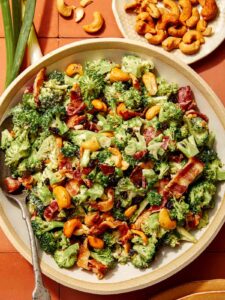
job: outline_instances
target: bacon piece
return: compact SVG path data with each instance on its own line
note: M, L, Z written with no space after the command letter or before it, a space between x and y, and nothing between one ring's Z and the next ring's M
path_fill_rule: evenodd
M30 189L32 188L33 178L31 175L29 176L24 176L19 180L25 188L29 190Z
M149 144L150 141L161 133L160 131L155 131L157 130L153 127L149 127L145 129L143 133L143 135L146 141L146 144Z
M122 222L122 224L118 226L118 229L120 233L120 240L122 243L123 244L127 243L127 241L131 239L132 235L132 234L126 222Z
M58 213L59 208L56 200L54 200L54 202L53 200L47 208L45 208L44 213L44 218L48 221L50 221L55 218L55 217Z
M197 214L189 213L186 217L186 223L187 227L191 229L195 229L198 225L200 221L201 217L199 214Z
M166 185L165 190L170 195L176 198L180 198L186 191L187 190L189 185L194 181L199 174L203 171L204 165L200 160L195 157L191 157L188 161L186 165L179 171L177 173L170 182Z
M147 154L147 150L141 150L143 151L139 151L137 152L133 155L134 159L139 160L140 160Z
M68 128L72 128L77 125L82 124L86 121L87 117L84 115L79 115L81 116L75 115L70 117L69 118L66 123L68 127Z
M84 175L87 175L95 168L91 167L84 167L81 169L81 173Z
M83 243L80 247L77 261L77 266L84 269L89 270L90 270L90 267L88 266L90 254L90 252L88 248L88 239L86 238Z
M88 188L91 188L93 185L93 181L87 178L83 178L83 180L85 184Z
M190 87L191 86L184 86L186 87L181 87L178 91L178 99L177 97L178 104L182 110L186 111L192 109L196 109L197 107L195 100L195 98L193 92Z
M97 275L98 279L102 279L107 271L108 269L108 267L100 262L94 259L90 259L89 262L88 267L89 265L89 270L90 270Z
M21 184L22 183L18 180L11 177L7 177L4 179L4 183L6 187L8 192L11 193L15 192L16 191L20 188Z
M130 176L130 180L132 181L134 185L139 186L139 187L142 186L142 167L139 165L135 167Z
M121 117L125 120L129 120L130 119L138 116L142 116L142 113L137 112L129 110L123 110L125 111L120 111L120 113L119 113Z
M90 212L86 215L85 216L84 223L89 227L91 227L100 222L100 217L99 212Z
M94 132L98 132L99 130L98 126L93 122L91 122L87 121L84 125L84 129L89 130Z
M168 148L170 140L170 137L166 136L164 136L162 140L162 148L165 150Z
M170 155L169 157L169 161L178 163L182 162L183 158L184 160L184 156L181 152L179 155Z
M115 168L114 166L110 166L106 164L99 164L99 167L103 174L106 175L110 175L114 173L115 172Z
M66 189L69 193L71 197L73 197L77 195L79 191L80 185L80 184L76 179L72 179L68 181L65 186Z
M66 111L67 109L67 114L68 116L72 116L78 114L79 114L85 110L86 106L82 99L81 92L80 88L78 84L74 84L74 85L71 91L70 96L70 101L69 106L68 104Z
M147 219L151 214L151 212L149 210L145 210L137 219L133 225L132 228L135 229L139 230L141 229L141 225L143 221Z
M163 178L165 179L161 179L158 183L157 189L158 193L162 196L166 185L169 183L169 179Z
M184 114L187 116L190 115L194 115L194 116L202 118L204 121L209 122L209 121L208 117L204 114L202 114L202 113L192 109L188 111Z
M83 183L82 174L81 170L79 169L75 169L77 170L73 171L73 178L78 181L79 184L82 184Z
M39 106L39 97L38 99L40 92L41 88L43 84L45 76L45 72L46 70L47 69L43 68L37 73L35 80L34 81L33 88L33 92L34 100L37 106L38 104Z
M59 155L59 170L62 176L67 176L67 177L72 179L73 177L73 172L72 163L70 159L66 157Z
M97 225L93 225L95 226L91 227L90 232L91 235L99 235L103 233L108 229L110 228L111 229L115 229L120 225L121 225L122 222L120 221L116 221L106 220L108 221L104 221Z

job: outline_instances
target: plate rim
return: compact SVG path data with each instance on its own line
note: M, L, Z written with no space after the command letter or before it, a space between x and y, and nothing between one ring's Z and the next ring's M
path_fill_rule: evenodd
M194 58L196 57L194 56L186 56L190 58L190 61L188 62L187 62L180 57L178 58L181 60L186 64L189 65L193 64L201 60L206 57L212 53L224 42L225 38L225 30L223 30L223 35L221 36L221 40L220 38L217 43L215 43L210 52L207 51L198 58ZM116 7L116 1L121 1L119 0L112 0L112 8L113 14L115 18L117 25L123 36L125 38L129 40L131 40L131 39L126 32L123 27ZM167 52L170 56L175 55L171 52ZM152 46L147 43L142 42L148 46ZM133 41L140 42L135 39L132 39ZM225 17L224 19L224 28L225 26ZM224 11L225 9L225 3L224 5ZM166 52L165 49L164 52ZM191 57L193 58L192 60Z
M0 98L0 106L1 114L5 112L7 107L19 88L27 81L26 77L30 77L37 73L39 69L60 60L61 57L70 56L75 52L86 51L88 45L91 50L108 49L119 49L128 51L127 46L130 52L138 52L145 53L150 56L153 55L155 59L160 58L160 60L171 66L190 79L193 84L203 95L205 99L209 104L217 115L225 131L225 109L217 96L203 79L188 66L180 60L175 59L161 50L147 46L143 43L119 38L98 38L75 42L57 49L48 54L35 64L29 67L16 78L5 91ZM45 263L41 262L41 267L44 274L57 282L74 289L94 294L114 294L123 293L144 288L159 282L171 276L186 266L202 253L216 235L222 226L225 220L225 194L219 208L215 214L213 223L211 223L197 243L187 250L179 257L168 263L159 269L157 269L150 273L131 279L116 283L96 283L79 280L70 277L57 271ZM16 249L31 263L30 250L16 234L0 204L0 225L7 236Z

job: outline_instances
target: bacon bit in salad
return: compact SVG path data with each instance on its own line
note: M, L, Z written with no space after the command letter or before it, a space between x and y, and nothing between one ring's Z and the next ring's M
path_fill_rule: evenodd
M8 192L11 193L12 193L18 190L21 186L21 182L18 180L11 177L7 177L4 179L4 183L6 187Z
M198 108L197 107L197 103L196 105L195 98L193 92L190 87L191 86L187 86L179 88L178 92L178 96L177 100L180 107L182 109L185 111Z
M107 271L108 269L108 267L100 262L94 259L92 259L88 261L89 269L90 270L94 273L96 274L98 279L102 279Z
M86 106L82 99L81 92L80 88L78 84L74 84L74 85L71 91L70 96L70 101L69 106L68 104L66 111L67 109L67 114L68 116L72 116L78 114L79 114L85 110Z
M89 262L90 252L88 248L88 239L86 238L81 246L80 245L79 252L77 262L77 266L84 269L89 270L90 270L90 267L88 266Z
M22 184L26 189L30 190L32 188L34 179L33 178L31 175L29 176L24 176L20 179L19 179Z
M155 128L152 127L148 127L148 128L144 130L143 135L146 141L147 146L151 140L156 137L161 133L160 131L156 131Z
M191 157L188 161L186 165L179 171L167 185L165 188L165 192L166 190L170 195L175 197L176 198L180 198L183 194L187 190L189 185L195 180L198 175L202 173L204 166L204 164L199 160L195 157Z
M46 70L47 69L43 68L37 73L35 80L34 81L33 88L33 92L34 100L37 106L38 104L39 106L39 97L38 99L40 92L41 88L43 84L45 78L45 74Z
M188 213L186 217L186 221L185 219L187 227L191 229L195 229L199 224L201 217L199 214Z
M159 181L157 185L157 190L160 195L163 195L166 185L169 183L169 179L165 178L164 178L160 180Z
M50 203L50 204L46 209L45 207L44 214L44 218L47 220L45 221L50 221L54 219L58 213L59 211L59 207L56 200L55 200Z
M99 167L103 174L106 175L110 175L114 173L115 172L115 168L114 166L110 166L106 164L99 164Z
M72 179L67 182L65 187L66 189L69 193L71 197L75 197L78 193L80 188L80 186L79 182L75 179Z
M94 132L98 132L99 130L98 126L93 122L85 122L84 127L84 129L89 130Z
M87 119L88 118L84 115L79 115L81 116L76 115L69 117L69 118L66 123L68 127L69 128L73 128L77 125L85 123L85 122Z
M90 230L90 234L95 235L99 235L103 233L108 229L115 229L119 226L121 225L121 221L116 221L118 220L113 221L111 220L108 220L104 221L97 225L94 225Z
M167 149L169 145L170 139L170 137L166 136L164 136L162 140L162 147L164 150L168 150Z
M143 151L136 152L133 156L136 160L140 160L147 154L147 150L143 150Z
M192 115L194 117L199 117L203 119L204 121L209 122L209 120L207 116L206 115L199 112L195 110L190 110L186 112L185 115L187 116Z
M100 222L100 216L99 212L90 212L86 215L85 216L84 222L86 226L87 225L89 228Z
M139 187L142 186L142 167L139 165L135 167L130 176L130 180L132 181L134 185L139 186Z

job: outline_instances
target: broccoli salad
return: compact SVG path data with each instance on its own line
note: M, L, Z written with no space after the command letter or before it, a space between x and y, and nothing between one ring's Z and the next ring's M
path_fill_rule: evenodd
M208 210L214 207L214 198L217 182L225 179L225 171L214 147L214 134L209 129L207 116L199 111L192 91L189 86L180 87L157 75L152 61L131 55L125 55L119 65L107 59L88 61L83 65L76 63L68 65L64 72L56 70L48 74L42 68L37 75L32 86L27 87L20 103L11 110L13 129L1 132L1 148L5 153L5 164L11 168L11 175L4 180L9 193L17 193L22 189L27 190L27 204L31 217L33 229L42 250L51 255L60 268L71 268L76 266L94 273L101 279L107 272L118 264L132 263L135 268L144 269L150 267L155 256L162 246L177 247L184 241L195 243L196 239L192 234L193 230L200 229L208 224Z

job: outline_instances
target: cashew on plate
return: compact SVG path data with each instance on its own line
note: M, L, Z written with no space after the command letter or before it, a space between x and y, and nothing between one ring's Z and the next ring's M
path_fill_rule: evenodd
M135 31L140 35L144 36L149 43L155 45L161 45L165 51L171 51L175 49L180 49L180 51L187 55L191 55L196 53L201 49L201 44L205 43L204 37L210 37L213 33L213 28L207 23L217 17L219 11L216 0L180 0L176 1L172 0L133 0L133 2L127 3L125 6L126 13L136 14Z
M83 26L83 29L88 33L95 33L99 31L103 26L104 22L104 20L100 12L96 11L93 14L93 21L89 24Z

